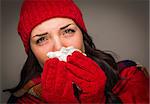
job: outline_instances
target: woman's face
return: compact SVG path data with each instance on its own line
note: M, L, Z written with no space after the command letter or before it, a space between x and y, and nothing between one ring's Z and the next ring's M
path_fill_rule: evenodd
M84 52L84 48L82 32L81 31L72 19L64 18L54 18L45 21L38 25L32 30L30 40L30 45L33 52L40 64L43 68L44 63L48 58L46 54L49 52L52 52L57 51L61 49L61 47L67 47L72 46Z

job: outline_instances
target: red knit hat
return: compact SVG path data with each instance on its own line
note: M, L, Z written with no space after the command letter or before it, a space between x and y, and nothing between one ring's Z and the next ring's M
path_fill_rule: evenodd
M85 27L81 12L79 9L72 0L24 0L23 4L22 5L18 27L18 32L23 42L25 49L25 50L28 55L29 47L29 42L32 29L39 24L44 21L51 18L58 17L70 18L71 19L85 31L86 31L86 27Z

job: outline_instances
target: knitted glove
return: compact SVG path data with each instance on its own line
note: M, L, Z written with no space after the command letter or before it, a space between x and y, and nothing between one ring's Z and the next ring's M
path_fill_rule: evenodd
M106 79L106 77L104 73L100 67L92 60L86 56L85 56L81 53L76 51L72 53L74 54L68 56L67 59L66 67L70 73L69 76L72 81L78 86L81 91L80 98L81 103L101 103L105 101L104 95L104 91Z
M52 58L54 59L48 59L45 63L42 75L41 76L42 82L41 80L42 86L42 94L41 94L43 99L47 102L50 103L77 103L77 99L74 97L74 93L72 85L72 81L69 78L67 70L65 68L65 62L61 61L60 61L56 58Z

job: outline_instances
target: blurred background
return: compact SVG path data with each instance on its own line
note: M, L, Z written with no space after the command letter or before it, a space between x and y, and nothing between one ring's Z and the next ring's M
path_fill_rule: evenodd
M114 52L118 56L117 60L131 59L143 65L149 70L149 4L148 0L74 0L81 10L82 11L84 20L89 34L92 36L97 48L101 50L108 50ZM0 81L0 90L4 89L11 88L17 85L20 77L20 72L23 65L27 57L22 43L20 38L17 32L17 26L19 15L20 8L21 6L22 0L1 0L0 5L1 3L1 20L0 22L1 26L0 31L1 35L0 42L0 66L1 70ZM5 103L10 95L8 92L4 93L0 92L0 103Z

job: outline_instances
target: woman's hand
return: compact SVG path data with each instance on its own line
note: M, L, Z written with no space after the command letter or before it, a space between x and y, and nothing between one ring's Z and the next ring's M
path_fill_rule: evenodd
M104 101L104 91L106 79L106 77L104 73L100 67L94 61L87 57L82 54L82 53L75 51L72 55L68 56L67 59L66 67L69 72L69 76L70 78L82 91L80 95L80 99L81 103L99 103Z
M67 70L65 68L65 62L61 61L60 61L56 58L52 58L54 59L48 59L45 64L44 67L42 75L42 97L46 102L51 103L77 103L77 99L74 96L73 88L72 83L72 82L69 77L68 75L69 75Z

